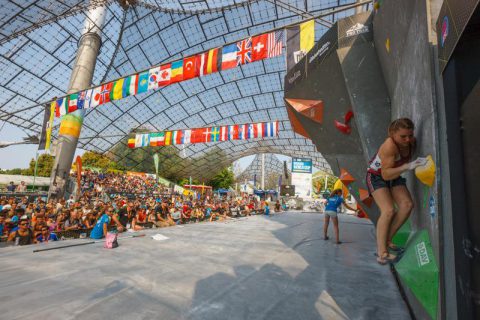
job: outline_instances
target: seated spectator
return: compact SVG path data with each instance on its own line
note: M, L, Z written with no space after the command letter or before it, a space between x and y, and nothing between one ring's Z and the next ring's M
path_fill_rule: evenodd
M172 205L170 209L170 215L173 220L177 225L181 224L181 212L177 207L176 209L172 203Z
M100 239L104 237L107 234L108 226L109 225L114 212L113 208L108 208L105 212L98 220L91 232L90 234L90 238L95 239Z
M279 200L277 200L275 204L275 212L280 212L281 210L281 205Z
M73 209L70 213L70 217L64 221L64 229L67 230L77 230L81 228L81 223L78 215L78 211L77 209Z
M33 232L29 227L28 224L28 217L24 216L22 216L18 224L19 227L18 230L12 232L9 236L7 241L10 242L14 242L16 246L17 245L27 245L32 244L36 242Z
M56 234L55 233L51 233L48 227L47 226L43 226L41 230L41 233L36 236L36 240L39 244L40 243L51 241L58 241L58 238Z
M132 223L132 228L134 231L143 230L147 221L147 216L146 212L144 208L140 208L137 212L136 216L133 218Z

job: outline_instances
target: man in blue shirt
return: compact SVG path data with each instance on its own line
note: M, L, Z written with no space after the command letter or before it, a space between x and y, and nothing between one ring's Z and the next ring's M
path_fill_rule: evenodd
M104 237L107 233L108 226L111 220L114 211L113 208L107 208L104 214L100 217L92 230L90 234L90 238L95 239L100 239Z
M328 234L328 229L330 218L332 218L336 239L336 243L338 244L342 243L339 240L339 232L337 212L339 207L343 204L350 210L357 212L357 210L352 208L346 204L342 195L342 189L335 189L331 194L327 200L327 203L325 207L324 235L324 239L327 240L329 239Z

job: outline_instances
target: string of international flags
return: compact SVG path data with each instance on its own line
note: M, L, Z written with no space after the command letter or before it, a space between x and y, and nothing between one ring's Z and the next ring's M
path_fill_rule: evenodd
M314 20L305 22L251 37L175 61L152 67L146 70L91 88L51 100L50 106L57 118L81 109L90 109L110 102L170 85L179 82L221 71L230 69L253 62L282 55L284 44L287 43L287 56L295 56L296 61L314 45Z
M140 133L136 134L134 138L128 139L128 148L137 148L151 146L162 146L188 144L214 142L219 141L246 140L256 138L273 137L278 136L279 128L279 121L265 122L243 124L219 126L207 127L191 129L164 131L160 132Z
M55 99L50 103L54 104L55 117L60 117L80 109L90 109L115 100L119 100L130 96L167 86L171 84L210 74L222 70L227 70L242 65L268 58L279 56L283 53L284 35L284 29L247 38L235 43L211 49L205 52L161 65L152 67L148 70L115 80L105 84Z

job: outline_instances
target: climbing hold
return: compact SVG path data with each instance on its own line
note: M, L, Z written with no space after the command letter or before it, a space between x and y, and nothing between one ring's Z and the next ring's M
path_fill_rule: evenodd
M339 178L342 182L343 184L347 185L355 181L356 179L346 170L342 168L340 170L340 174Z
M343 123L341 123L336 120L334 120L335 126L338 130L345 134L350 134L351 132L351 128L347 125Z
M435 179L436 166L431 155L428 155L426 164L424 166L420 166L415 169L415 174L418 179L424 184L430 187L432 187Z
M373 200L373 199L370 195L368 191L368 190L360 188L359 189L359 197L361 202L362 202L370 208L372 204Z
M335 182L334 186L334 190L341 189L342 191L342 195L345 199L349 194L349 191L347 187L344 185L340 179L339 179Z
M388 37L385 42L386 51L389 53L390 53L390 40Z
M353 116L353 111L350 110L345 114L344 119L344 123L347 124L348 124Z
M312 120L316 122L321 124L323 121L323 114L324 104L322 100L313 100L297 99L285 98L285 101L291 106L298 112Z
M351 132L351 128L349 124L350 121L354 114L353 115L353 111L349 110L344 116L344 123L342 123L336 120L334 120L335 127L340 131L345 134L350 134Z
M359 203L357 201L357 210L359 210L358 215L357 213L357 217L362 218L368 219L369 218L365 210L361 207Z

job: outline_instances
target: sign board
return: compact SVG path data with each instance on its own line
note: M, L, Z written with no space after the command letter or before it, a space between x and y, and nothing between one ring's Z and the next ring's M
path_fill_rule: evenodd
M295 196L297 196L303 198L310 198L312 195L312 174L308 173L292 172L292 177L291 182L295 187Z
M312 161L311 159L301 158L292 158L292 173L307 173L311 174L312 172Z

